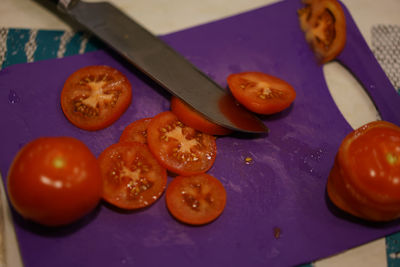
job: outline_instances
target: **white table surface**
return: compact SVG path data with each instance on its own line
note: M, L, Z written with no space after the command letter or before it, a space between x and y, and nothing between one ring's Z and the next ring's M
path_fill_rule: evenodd
M111 2L156 34L164 34L233 15L272 3L276 0L128 0L112 0ZM344 116L354 129L368 122L376 119L378 115L373 105L363 90L353 78L337 63L328 63L324 68L324 72L329 88L334 99ZM57 30L71 30L71 27L34 1L30 0L0 0L0 27L48 29ZM395 24L400 25L400 0L342 0L351 13L368 44L371 45L371 26L379 24ZM326 259L323 259L313 264L318 267L327 266L353 267L386 266L386 257L385 238L377 240ZM1 188L0 195L2 202L2 213L5 219L5 224L0 223L0 229L4 230L0 237L0 241L5 247L0 249L0 266L6 266L17 267L21 265L7 205L5 201L4 188ZM96 2L91 0L87 2Z

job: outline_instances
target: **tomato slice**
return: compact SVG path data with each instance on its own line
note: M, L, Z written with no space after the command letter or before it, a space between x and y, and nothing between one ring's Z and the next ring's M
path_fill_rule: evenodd
M289 107L296 98L296 93L293 87L285 81L273 76L259 72L243 72L229 75L227 79L228 85L233 95L238 102L248 109L259 114L271 114L279 112Z
M400 217L400 127L385 121L376 121L365 125L349 134L343 141L339 149L332 169L328 180L327 187L328 196L336 206L353 215L364 219L376 221L389 221Z
M132 91L130 82L122 73L115 69L108 66L89 66L80 69L69 76L64 85L61 95L61 107L66 117L71 123L80 128L86 130L98 130L107 127L117 120L125 111L131 103Z
M162 165L171 172L181 175L191 175L205 172L210 169L214 162L216 157L216 146L215 137L198 131L190 127L186 126L170 111L166 111L161 113L154 117L148 126L147 133L147 137L148 145L153 154L160 163Z
M214 135L226 135L232 132L231 130L211 122L199 113L177 97L173 96L171 99L171 111L177 116L180 121L189 126L197 130L207 134Z
M221 182L213 176L206 173L193 176L177 176L168 186L166 193L166 205L171 214L178 220L184 223L195 225L202 225L214 221L224 210L226 202L226 192Z
M103 199L107 202L119 208L126 209L136 209L145 207L151 205L161 196L165 189L167 181L167 174L166 169L161 166L153 156L146 145L138 142L121 142L112 145L105 149L100 155L98 159L103 180Z
M298 14L301 28L305 33L306 40L311 46L318 59L321 63L325 63L334 59L344 48L346 41L346 21L343 9L339 2L336 0L303 0L305 6L298 10Z
M120 137L119 142L130 141L137 142L145 144L147 144L147 127L151 120L151 118L144 118L133 122L126 127L122 133Z

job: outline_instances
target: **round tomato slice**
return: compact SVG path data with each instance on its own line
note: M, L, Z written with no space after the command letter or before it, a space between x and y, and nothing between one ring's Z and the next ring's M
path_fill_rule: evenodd
M327 187L328 196L336 206L353 215L364 219L376 221L389 221L400 217L400 127L385 121L376 121L365 125L349 134L343 141L339 149L332 169L328 180Z
M166 111L159 114L153 118L148 127L147 132L147 137L148 145L153 154L160 163L162 165L171 172L181 175L191 175L205 172L210 169L214 162L216 157L216 146L215 137L198 131L190 127L186 126L170 111Z
M232 132L232 131L224 127L218 125L209 121L203 116L174 95L171 99L171 111L177 116L180 121L189 126L197 130L207 134L214 135L226 135Z
M314 52L321 63L325 63L334 59L344 48L346 41L346 20L341 4L336 0L303 0L305 6L298 11L299 20L301 29L305 32L306 41L310 44Z
M228 85L233 95L239 103L248 109L256 113L268 115L279 112L289 107L296 98L296 93L293 87L285 81L273 76L259 72L242 72L244 73L230 74L227 79Z
M85 144L75 138L67 137L43 137L34 140L23 147L15 157L8 173L7 188L11 203L17 212L25 218L46 226L59 226L71 223L79 219L94 209L98 204L101 198L102 186L100 171L96 158Z
M105 149L100 155L98 159L103 180L103 199L107 202L119 208L126 209L136 209L148 206L156 201L161 196L165 189L167 181L167 174L166 169L161 166L153 156L146 145L138 142L120 142L112 145Z
M130 141L137 142L145 144L147 144L147 127L151 120L151 118L144 118L133 122L126 127L122 133L120 137L119 142Z
M61 95L61 107L67 119L73 124L81 129L90 130L98 130L109 126L122 115L131 103L132 93L131 85L128 79L122 73L115 69L108 66L89 66L80 69L69 76L64 85Z
M171 214L178 220L185 223L193 225L202 225L214 221L224 210L226 202L226 192L221 182L211 175L203 173L195 176L178 176L169 184L166 193L166 205Z

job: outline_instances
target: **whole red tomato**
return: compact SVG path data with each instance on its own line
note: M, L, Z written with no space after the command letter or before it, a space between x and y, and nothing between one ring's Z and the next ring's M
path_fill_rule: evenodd
M17 212L25 218L46 226L56 226L68 224L84 216L97 206L101 197L102 189L102 183L99 166L96 158L85 144L75 138L67 137L43 137L30 142L21 149L15 157L8 173L7 188L11 203Z
M327 192L329 197L336 206L353 215L367 220L378 221L389 221L400 217L400 127L388 122L382 121L376 121L365 125L350 133L343 141L339 149L327 183Z

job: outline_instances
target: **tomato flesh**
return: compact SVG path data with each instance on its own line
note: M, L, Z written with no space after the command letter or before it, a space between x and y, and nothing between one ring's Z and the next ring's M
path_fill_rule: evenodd
M147 144L147 127L151 120L151 118L144 118L133 122L127 126L126 127L122 133L119 140L120 142L129 141L137 142L145 144Z
M208 174L198 174L200 175L188 176L181 176L175 177L173 181L168 186L166 193L166 201L167 207L170 212L175 218L184 223L195 225L200 225L212 222L223 212L226 202L226 192L221 182L214 177Z
M149 147L155 157L165 168L174 173L182 175L191 175L205 172L210 169L214 162L216 157L216 148L215 137L198 131L190 127L186 126L170 111L166 111L159 114L153 118L148 127L147 132L147 139Z
M98 130L109 126L119 118L125 111L131 103L132 91L130 83L128 79L122 73L115 69L107 66L90 66L79 69L69 76L64 85L61 95L61 107L67 119L73 124L81 129L90 130Z
M327 188L328 194L333 203L340 208L358 217L375 221L388 221L400 217L400 127L385 121L377 121L365 125L349 134L343 141L340 147L333 167L328 180Z
M65 137L43 137L32 141L22 148L14 159L9 171L7 181L8 194L12 205L18 213L27 219L46 226L57 226L69 224L83 217L97 206L101 198L102 184L100 172L96 157L91 152L87 146L75 138Z
M301 29L305 32L306 41L310 44L317 57L321 63L325 63L334 59L344 48L346 41L346 22L344 13L340 3L336 0L305 0L302 2L306 5L298 11L299 20Z
M233 95L237 101L248 109L256 113L265 115L277 113L289 107L296 98L296 93L293 87L288 83L276 77L260 72L243 72L229 75L227 79L228 85Z
M126 209L136 209L145 207L151 205L161 196L165 189L167 181L167 172L156 160L151 153L146 145L138 142L121 142L112 145L105 149L98 158L99 163L103 180L103 199L107 202L119 208Z
M171 99L171 111L177 116L180 121L189 126L197 130L207 134L214 135L226 135L232 132L232 131L228 129L217 124L211 122L204 117L177 97L173 96Z

